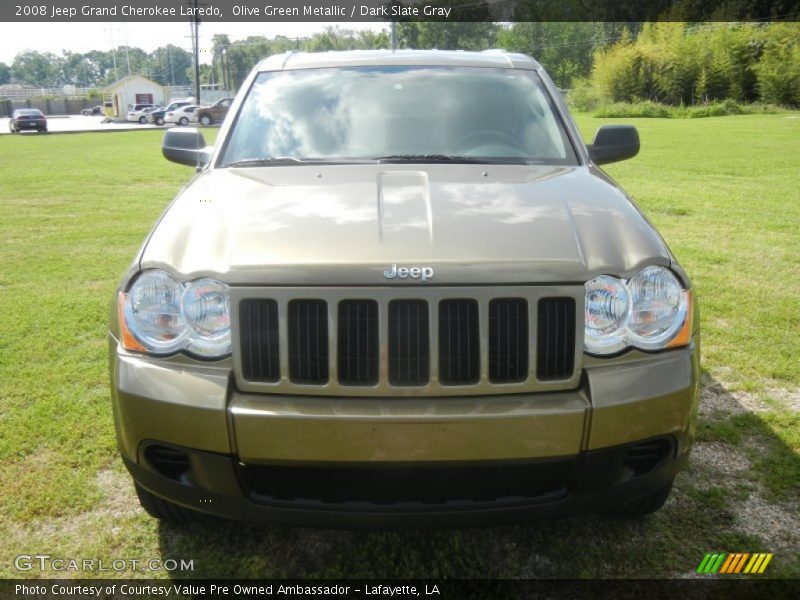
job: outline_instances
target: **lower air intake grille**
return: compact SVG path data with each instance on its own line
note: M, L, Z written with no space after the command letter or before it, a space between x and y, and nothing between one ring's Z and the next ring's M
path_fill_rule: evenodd
M378 381L379 351L378 324L378 303L371 300L344 300L338 304L338 379L344 385L375 385Z
M239 317L241 324L241 345L243 373L247 379L255 381L274 382L280 380L280 368L278 338L278 312L277 301L270 299L249 299L241 301L239 308Z
M574 476L575 462L573 458L517 464L432 465L357 465L339 464L332 466L245 465L238 468L242 482L253 501L264 503L287 501L308 504L324 504L344 508L353 502L356 509L363 509L364 504L401 507L405 505L442 505L462 502L468 507L477 502L489 502L501 500L516 501L534 498L553 500L564 496L571 480Z
M389 381L393 386L418 386L427 384L429 380L429 337L428 304L421 300L394 300L389 303L389 329L388 333L389 361Z
M478 383L480 375L480 353L478 311L478 302L471 299L454 299L452 300L442 300L439 305L439 372L440 380L443 385L466 385Z
M288 311L289 357L289 375L291 380L296 383L311 384L325 384L328 380L328 329L327 306L326 302L321 300L294 300L289 302Z
M575 330L575 300L571 298L545 298L538 301L538 309L537 377L541 380L550 380L567 379L572 375L574 364Z

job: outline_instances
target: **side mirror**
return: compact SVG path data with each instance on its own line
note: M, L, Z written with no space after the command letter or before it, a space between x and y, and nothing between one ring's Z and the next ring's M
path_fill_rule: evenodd
M640 147L640 141L636 127L629 125L606 125L599 128L596 133L593 142L586 146L591 160L598 165L606 164L631 158L638 154Z
M207 147L203 135L195 128L187 128L173 128L166 132L162 145L162 151L165 158L173 162L198 168L205 166L209 162L211 155L211 147Z

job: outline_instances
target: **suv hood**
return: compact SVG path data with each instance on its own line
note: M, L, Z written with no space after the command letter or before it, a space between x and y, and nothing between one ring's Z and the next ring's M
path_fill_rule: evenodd
M419 285L419 279L385 279L382 273L394 264L400 267L433 267L435 275L427 284L512 283L582 283L600 273L630 276L645 264L669 265L672 257L661 238L622 191L599 170L589 167L559 167L433 164L419 165L370 164L217 169L202 172L177 196L154 229L140 256L140 268L164 268L187 278L213 275L231 284L352 285Z

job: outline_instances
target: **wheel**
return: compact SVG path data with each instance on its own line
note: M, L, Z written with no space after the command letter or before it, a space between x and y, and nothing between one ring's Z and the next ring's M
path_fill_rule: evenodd
M141 124L145 124L147 123L147 119L145 116L141 116L138 121Z
M155 122L156 125L159 126L163 126L165 123L165 121L163 117L156 117Z
M212 120L210 116L205 114L201 116L199 120L200 120L201 125L205 126L209 126L212 124Z
M10 133L13 134L17 133L17 131L13 126L9 126Z
M615 517L642 517L655 512L662 508L671 493L672 481L669 484L642 497L610 509L602 513L606 516Z
M179 125L183 126L187 126L189 122L188 118L186 117L181 117L179 120Z
M178 524L184 524L196 522L203 516L196 512L179 505L175 504L152 494L140 486L138 483L134 483L137 495L141 506L150 516L163 521Z
M47 128L39 128L38 131L40 133L47 133Z

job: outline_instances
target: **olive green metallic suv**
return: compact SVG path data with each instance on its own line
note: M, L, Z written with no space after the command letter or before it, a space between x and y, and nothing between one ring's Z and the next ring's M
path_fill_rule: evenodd
M661 506L692 445L698 390L699 323L689 280L657 232L628 197L597 165L635 156L640 146L635 128L602 126L591 145L584 145L559 93L541 66L527 56L497 52L361 52L272 55L254 69L231 106L213 149L194 128L167 131L162 151L169 160L197 167L197 174L163 213L124 277L114 299L109 336L113 406L120 451L147 512L164 519L187 520L199 512L234 518L331 527L457 526L586 512L649 513Z

